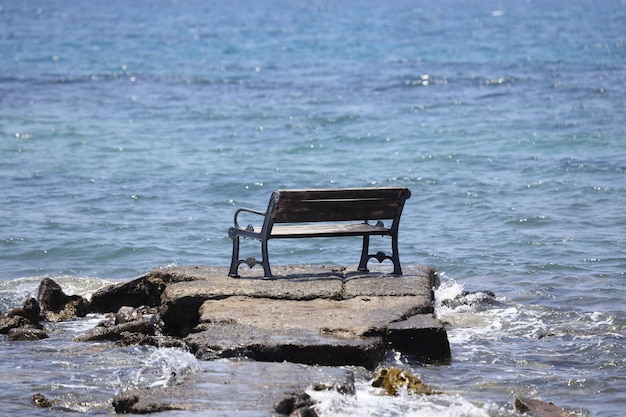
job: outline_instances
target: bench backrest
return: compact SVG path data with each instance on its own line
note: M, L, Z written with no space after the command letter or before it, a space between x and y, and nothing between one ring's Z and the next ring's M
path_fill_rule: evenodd
M284 190L276 190L272 195L268 209L272 223L288 223L334 221L377 220L394 219L395 224L399 219L406 199L410 198L410 190L406 188L386 188L338 189Z

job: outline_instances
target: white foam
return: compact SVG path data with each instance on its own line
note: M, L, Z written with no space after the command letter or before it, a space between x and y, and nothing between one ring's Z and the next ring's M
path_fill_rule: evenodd
M423 396L410 394L405 390L397 396L386 396L381 389L372 387L368 381L355 382L356 392L354 396L343 395L333 391L316 391L312 390L306 391L316 403L315 407L322 417L352 417L356 416L387 417L401 416L406 417L485 417L489 415L485 409L471 403L461 396L445 394Z
M146 353L142 354L142 365L130 375L128 380L123 384L126 388L146 388L165 387L174 385L182 381L186 375L199 371L200 367L197 358L186 350L178 348L157 348L149 347Z

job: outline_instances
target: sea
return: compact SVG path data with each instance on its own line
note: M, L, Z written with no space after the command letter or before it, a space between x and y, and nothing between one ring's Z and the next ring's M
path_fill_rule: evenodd
M321 416L519 416L512 405L517 396L541 399L572 411L577 416L624 416L626 393L626 0L156 0L152 1L0 0L0 311L6 313L35 294L42 278L53 278L68 293L90 297L98 288L140 276L155 268L173 265L229 265L232 245L227 233L238 207L265 210L272 190L283 188L408 187L412 193L401 216L399 245L402 264L425 264L437 270L441 283L436 291L436 314L446 325L453 355L450 364L423 364L392 351L388 363L404 367L443 394L423 397L408 394L387 398L370 385L368 373L358 372L355 396L312 392ZM112 396L124 390L182 383L169 375L197 372L201 364L187 351L72 341L103 318L93 315L76 321L46 324L49 340L11 343L0 334L0 415L110 415ZM360 248L359 240L329 238L272 241L269 246L272 264L355 264ZM55 401L55 408L36 408L30 398L38 392Z

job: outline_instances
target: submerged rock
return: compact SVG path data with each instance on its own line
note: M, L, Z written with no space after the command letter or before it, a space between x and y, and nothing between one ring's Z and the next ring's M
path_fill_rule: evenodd
M37 407L40 407L45 408L50 407L53 405L53 401L49 399L42 394L41 393L37 393L32 396L32 399L34 403Z
M555 405L551 402L546 402L536 399L520 397L516 397L514 405L516 410L521 413L529 413L536 417L565 417L577 415L574 411L569 411Z
M11 329L8 333L8 341L21 341L38 340L45 339L49 337L47 333L44 330L32 328L25 328L21 327Z
M424 395L440 394L427 385L421 382L420 378L419 378L408 371L393 367L386 369L382 369L378 371L376 376L372 383L372 386L382 388L389 395L398 395L401 390L406 390L409 394Z

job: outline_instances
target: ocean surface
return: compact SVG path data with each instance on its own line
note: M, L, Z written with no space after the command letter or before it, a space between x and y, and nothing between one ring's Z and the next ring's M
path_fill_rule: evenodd
M580 416L621 416L626 406L626 7L624 0L457 0L389 1L271 0L106 2L0 0L0 311L6 313L33 295L44 276L54 278L67 293L87 296L107 283L124 281L165 265L229 265L231 246L227 233L237 207L265 208L272 190L281 188L400 186L412 189L400 226L400 253L403 264L426 264L438 270L442 283L437 292L437 315L447 323L453 358L450 365L423 365L395 355L390 361L403 364L445 396L383 398L361 377L356 397L317 394L323 416L514 416L515 395L539 398L573 410ZM10 342L0 334L0 409L9 415L106 415L112 413L110 399L120 389L175 384L168 376L197 370L196 360L183 351L71 342L101 318L49 325L51 338L40 342ZM360 248L359 239L310 239L269 243L273 264L318 263L355 264ZM33 408L31 396L38 391L59 402L54 410ZM476 293L451 301L473 291L494 291L495 302Z

